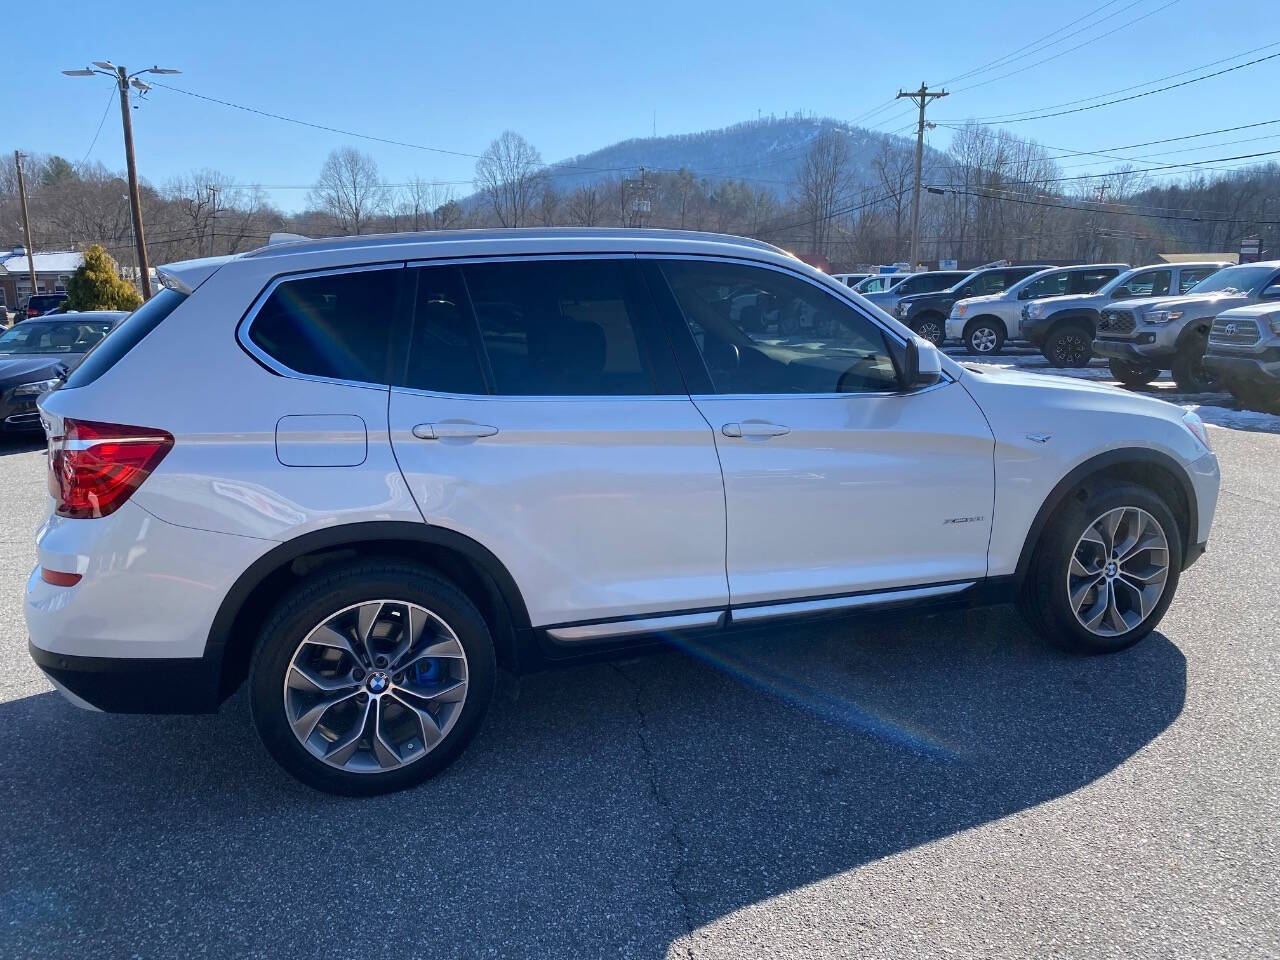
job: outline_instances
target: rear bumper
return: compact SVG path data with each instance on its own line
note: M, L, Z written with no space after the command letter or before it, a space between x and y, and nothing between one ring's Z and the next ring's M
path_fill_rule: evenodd
M215 711L219 703L220 664L211 658L179 659L124 659L56 654L43 650L29 642L28 647L31 658L69 700L78 706L111 712L130 713L206 713Z

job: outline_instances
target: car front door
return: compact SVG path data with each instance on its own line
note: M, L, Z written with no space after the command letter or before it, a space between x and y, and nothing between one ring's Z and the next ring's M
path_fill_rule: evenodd
M416 266L413 318L403 365L391 389L389 421L394 452L426 522L458 532L484 545L505 565L520 589L534 626L553 627L554 638L575 641L669 626L715 623L726 605L724 489L711 430L687 394L634 256L563 259L531 258ZM661 615L682 610L680 622L562 626L590 621Z
M887 331L818 281L780 267L743 261L656 257L647 263L651 283L674 317L672 335L696 404L713 427L723 472L728 516L727 567L734 617L784 612L787 601L828 602L853 594L916 587L943 593L984 576L993 502L993 437L980 411L963 387L947 378L935 386L910 393L900 393ZM759 330L745 330L731 315L727 294L750 286L766 306Z

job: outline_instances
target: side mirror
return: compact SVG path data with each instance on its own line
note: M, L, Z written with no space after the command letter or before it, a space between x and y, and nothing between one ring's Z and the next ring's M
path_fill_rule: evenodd
M912 337L906 344L900 379L901 389L905 392L933 385L940 380L942 371L939 352L934 345L918 337Z
M1111 299L1120 299L1131 298L1133 295L1128 287L1124 285L1122 285L1113 289L1111 295Z
M1272 284L1263 289L1260 296L1260 300L1271 300L1280 299L1280 284Z

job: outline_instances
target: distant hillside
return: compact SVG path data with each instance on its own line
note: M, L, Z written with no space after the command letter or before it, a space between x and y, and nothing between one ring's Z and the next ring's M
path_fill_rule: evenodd
M641 164L650 169L673 171L683 167L697 175L715 178L742 178L785 199L808 147L823 130L833 129L842 133L849 139L855 176L861 186L877 183L871 161L886 140L911 149L915 141L847 124L830 118L791 117L771 117L698 133L626 140L550 166L557 188L568 191L582 185L624 173L630 177Z

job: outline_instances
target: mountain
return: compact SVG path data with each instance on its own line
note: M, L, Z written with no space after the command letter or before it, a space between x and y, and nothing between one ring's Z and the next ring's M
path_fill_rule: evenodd
M763 118L709 131L669 136L630 139L550 165L548 171L559 189L567 192L585 184L619 176L636 177L640 165L649 170L673 172L684 167L701 178L720 179L743 179L784 199L795 180L805 153L822 131L833 130L848 138L854 175L860 186L879 185L871 162L886 141L902 149L913 150L915 141L826 118L792 116ZM937 153L926 147L926 155Z

